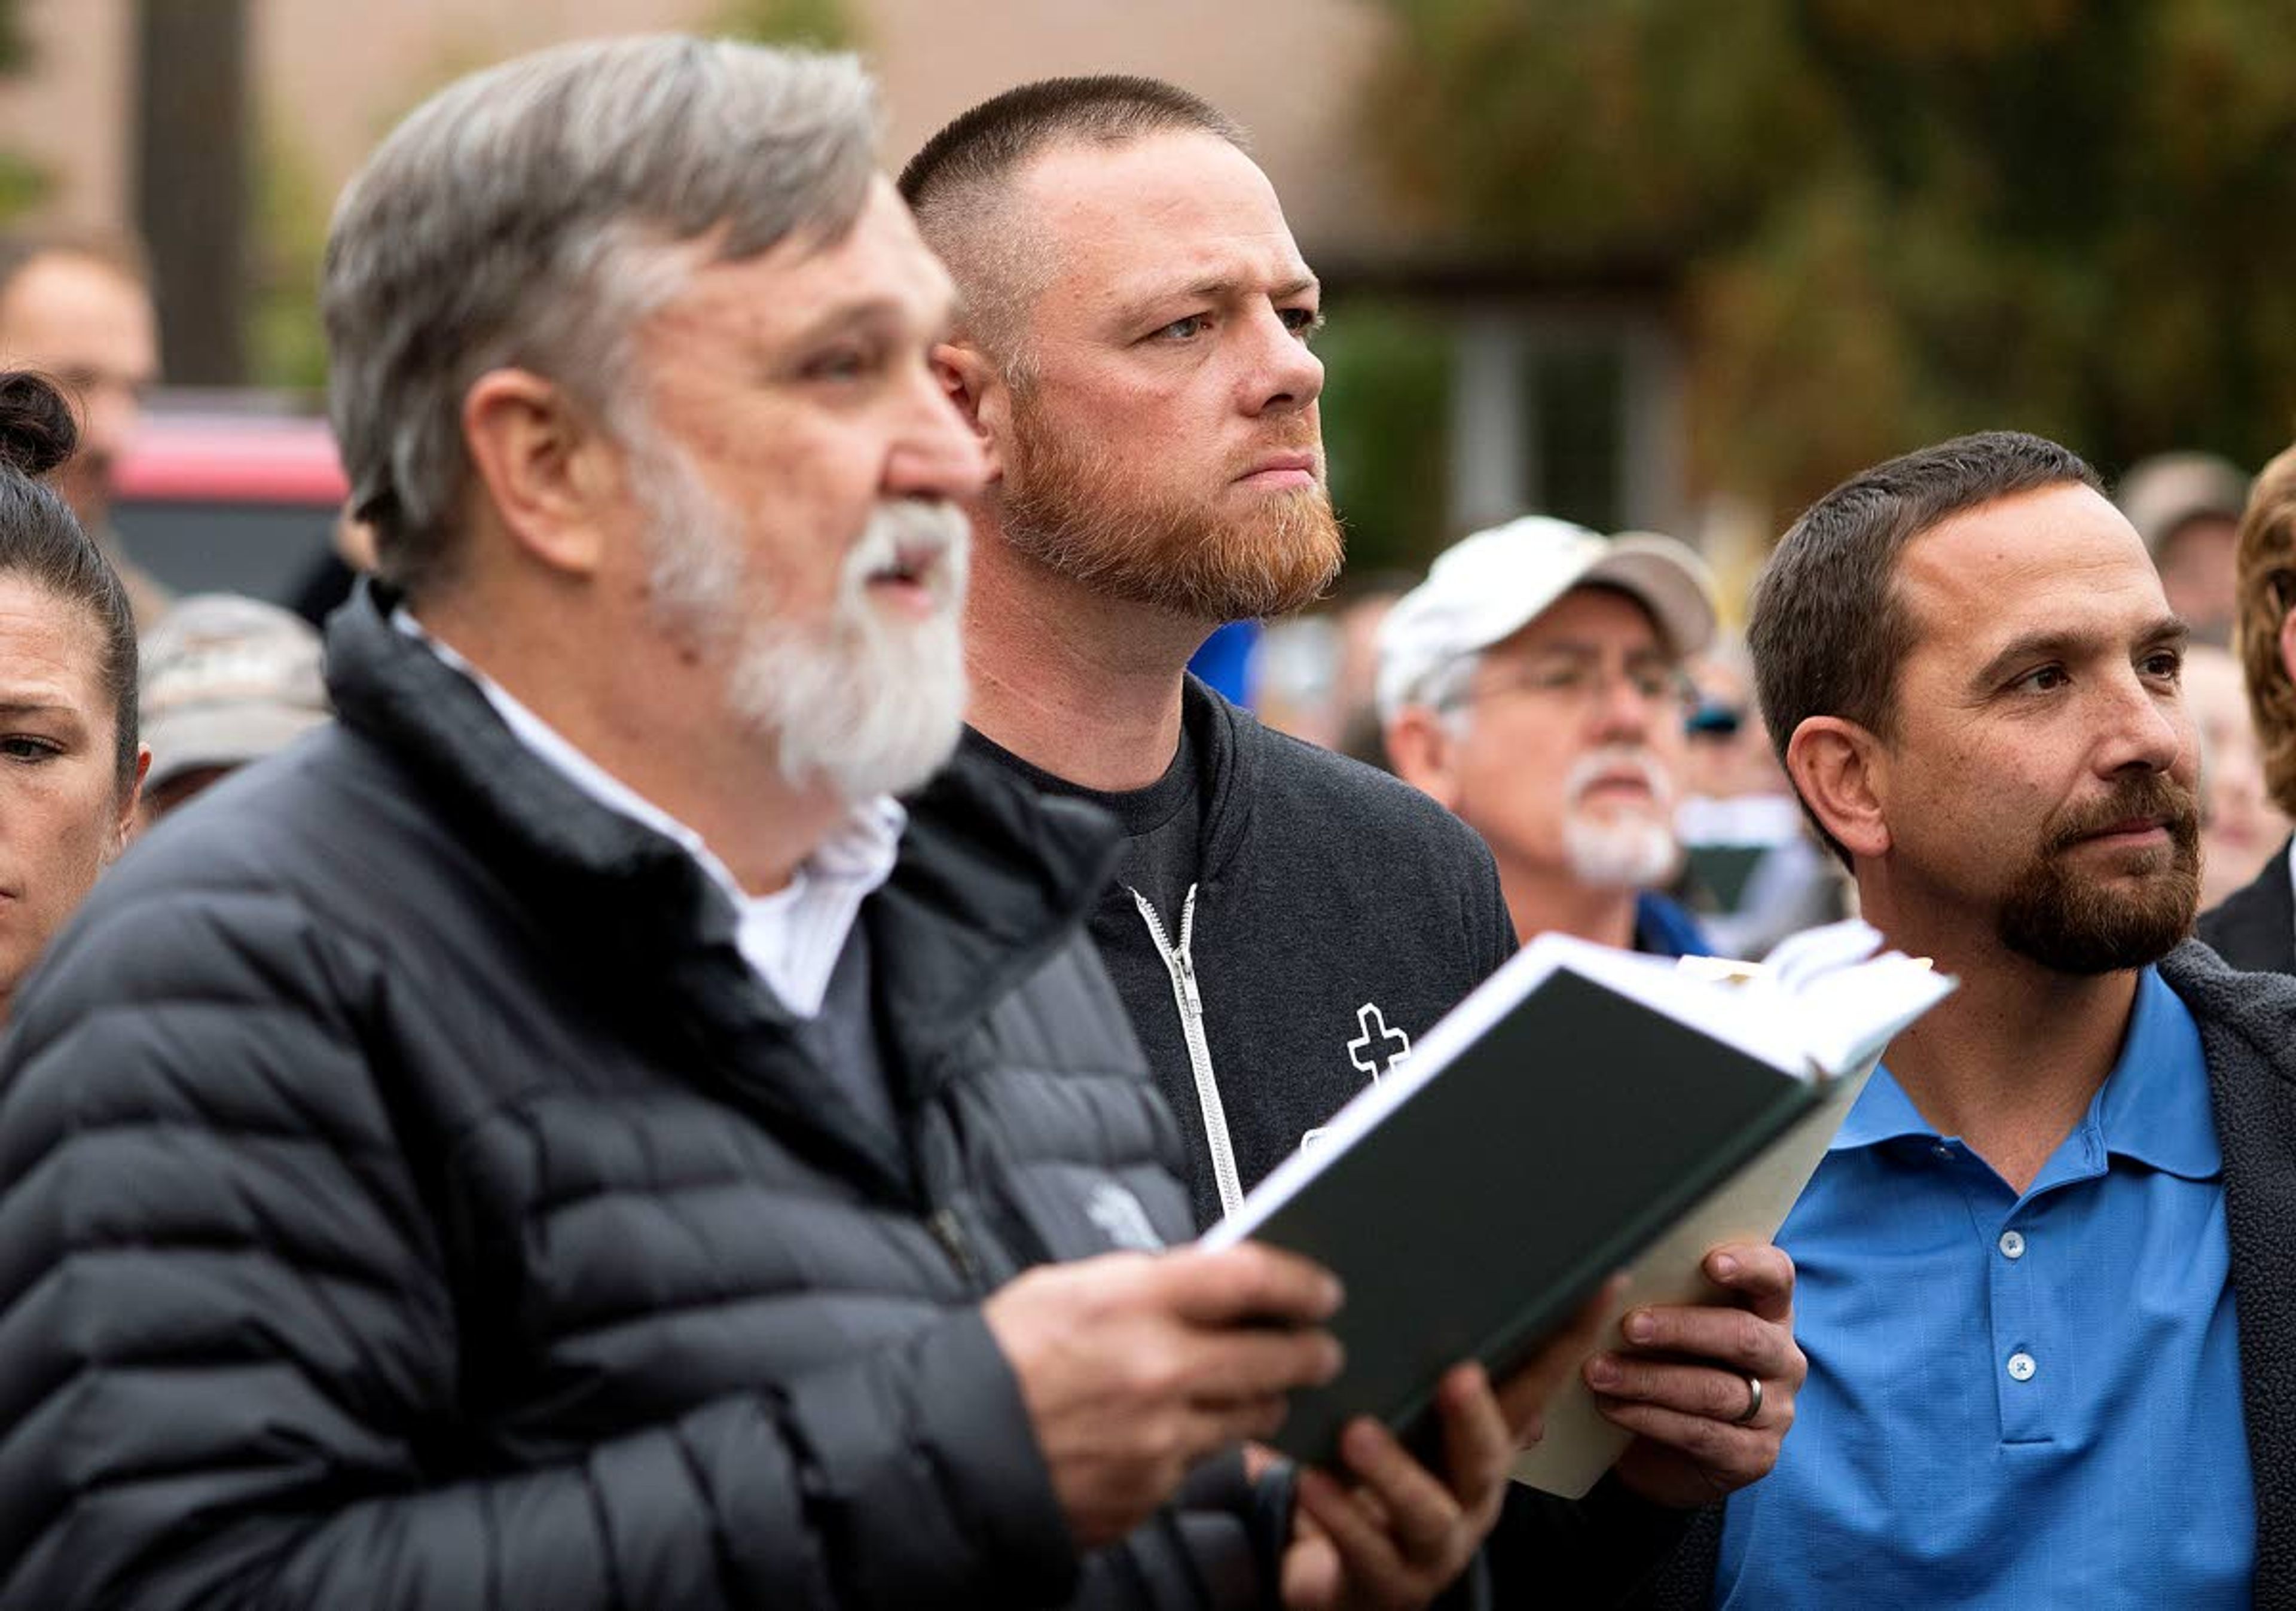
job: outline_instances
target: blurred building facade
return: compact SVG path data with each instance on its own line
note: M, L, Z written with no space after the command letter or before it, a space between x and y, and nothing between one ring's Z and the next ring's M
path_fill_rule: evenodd
M888 162L895 164L954 113L1011 83L1058 73L1128 70L1168 78L1201 94L1242 120L1342 318L1351 297L1398 299L1429 314L1444 346L1446 420L1441 524L1454 533L1531 509L1553 509L1598 526L1690 532L1681 449L1682 361L1656 287L1531 284L1505 265L1480 261L1424 229L1374 176L1357 91L1389 26L1377 0L843 0L834 8L885 84ZM653 29L711 29L738 13L727 0L393 0L388 6L348 8L329 0L199 0L232 8L246 39L241 146L263 160L291 160L321 210L380 136L433 86L474 67L559 40ZM52 179L45 213L78 223L140 226L150 217L138 171L139 132L152 103L141 56L150 49L152 8L184 0L18 0L32 65L0 86L0 129ZM177 130L165 149L200 144L195 127ZM244 374L178 374L175 381L239 381ZM188 272L162 255L161 277Z

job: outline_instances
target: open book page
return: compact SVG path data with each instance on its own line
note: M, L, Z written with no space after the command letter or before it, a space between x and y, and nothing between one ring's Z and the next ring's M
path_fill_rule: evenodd
M1726 1240L1771 1240L1815 1171L1892 1036L1954 988L1926 962L1895 953L1874 956L1881 937L1870 926L1852 920L1808 931L1779 944L1765 965L1715 967L1709 959L1684 958L1684 970L1729 984L1744 1005L1773 1021L1788 1022L1810 1065L1829 1081L1824 1100L1649 1247L1629 1268L1629 1286L1603 1328L1606 1338L1629 1306L1725 1301L1701 1270L1706 1252ZM1546 1438L1516 1462L1515 1479L1563 1497L1580 1498L1626 1451L1632 1435L1601 1416L1593 1393L1575 1372L1546 1413Z
M1955 988L1952 981L1937 974L1928 960L1892 952L1874 956L1881 936L1867 925L1853 920L1807 931L1783 941L1744 987L1747 1001L1760 1010L1792 1014L1805 1055L1818 1069L1836 1076L1872 1065L1897 1033Z

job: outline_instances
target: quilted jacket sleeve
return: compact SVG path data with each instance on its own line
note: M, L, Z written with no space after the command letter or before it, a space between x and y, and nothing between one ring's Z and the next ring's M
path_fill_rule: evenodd
M44 968L0 1064L0 1607L9 1610L334 1607L475 1611L1059 1603L1077 1567L1013 1377L976 1312L957 1313L919 1338L594 1446L578 1463L490 1475L460 1429L460 1337L443 1233L406 1148L371 1011L388 986L371 958L275 894L208 893L199 900L108 904Z

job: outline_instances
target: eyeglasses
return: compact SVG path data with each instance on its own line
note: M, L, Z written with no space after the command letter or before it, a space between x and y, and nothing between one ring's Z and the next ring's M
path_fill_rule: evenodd
M1685 714L1696 706L1698 697L1693 683L1677 666L1662 662L1634 662L1614 671L1595 657L1568 656L1537 662L1474 686L1464 687L1451 703L1457 707L1477 703L1496 695L1521 693L1555 705L1588 706L1606 698L1615 683L1622 681L1644 704L1672 708Z

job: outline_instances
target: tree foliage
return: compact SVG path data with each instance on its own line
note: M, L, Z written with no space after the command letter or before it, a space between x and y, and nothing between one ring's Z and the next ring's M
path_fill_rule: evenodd
M12 218L44 201L51 189L51 177L43 167L18 153L0 149L0 220ZM21 8L17 0L0 0L0 76L15 76L32 65L32 52L22 26Z
M268 388L316 394L325 387L328 355L317 305L320 271L331 216L331 199L314 160L273 115L260 121L256 161L247 342L252 379Z
M1424 306L1398 299L1360 297L1330 303L1331 323L1316 342L1327 373L1322 418L1332 499L1346 519L1349 566L1358 573L1418 568L1450 538L1446 512L1447 434L1444 427L1451 372L1450 334L1442 319Z
M724 0L708 31L760 43L808 46L824 49L851 49L860 43L857 31L842 0Z
M1424 209L1424 222L1552 275L1662 275L1690 338L1692 460L1701 483L1790 508L1872 460L1964 430L2008 424L2059 437L2111 469L2169 445L2208 445L2255 464L2296 432L2296 11L2278 0L1389 0L1397 37L1366 101L1367 127L1398 193Z

